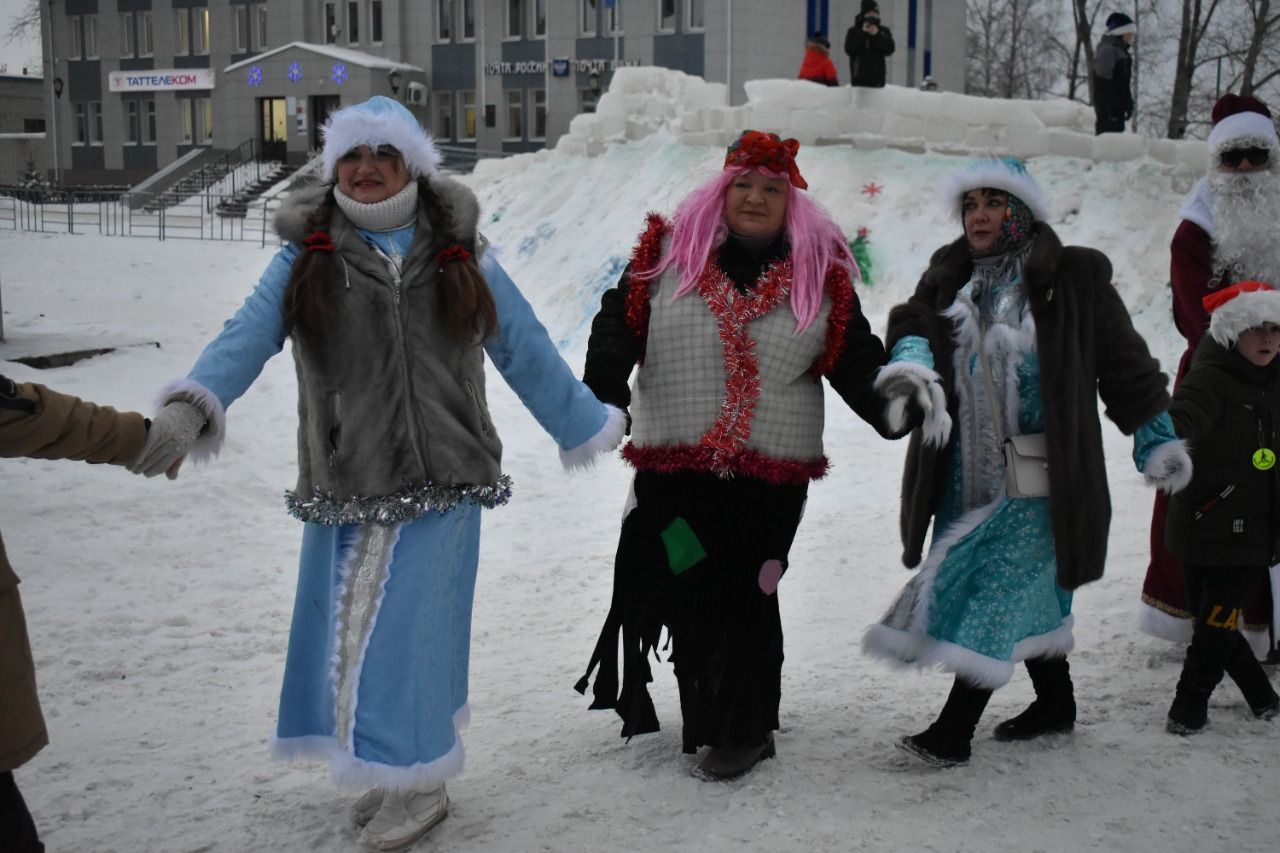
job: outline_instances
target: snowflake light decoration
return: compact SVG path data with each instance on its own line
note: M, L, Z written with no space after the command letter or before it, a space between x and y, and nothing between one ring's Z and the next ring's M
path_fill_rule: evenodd
M349 77L347 67L344 63L335 63L332 68L331 78L336 84L341 85L346 82Z
M252 87L260 86L263 82L263 72L260 66L254 65L249 68L247 75L247 83Z
M883 187L871 181L862 188L861 192L869 196L869 198L874 199L877 195L883 191Z
M303 74L301 63L295 60L290 65L288 71L288 77L290 81L297 82L302 78Z

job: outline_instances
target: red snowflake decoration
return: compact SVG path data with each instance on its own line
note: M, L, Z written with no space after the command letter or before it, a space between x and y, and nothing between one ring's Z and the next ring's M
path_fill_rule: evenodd
M874 182L870 182L862 188L861 192L867 195L873 200L877 195L883 191L884 188Z
M869 234L869 228L864 226L857 229L857 237L864 239L868 238Z

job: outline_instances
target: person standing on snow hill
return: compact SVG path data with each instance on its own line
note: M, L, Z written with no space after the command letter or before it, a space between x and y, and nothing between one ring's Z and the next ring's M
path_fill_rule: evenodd
M9 458L64 459L127 466L148 452L161 437L159 432L149 434L147 423L142 414L118 411L57 392L38 384L18 384L0 375L0 456ZM41 853L45 849L12 774L48 744L48 736L37 693L34 667L17 578L0 543L0 675L0 849L8 853Z
M824 35L819 33L806 40L804 56L798 79L807 80L829 86L837 86L838 82L836 68L829 56L830 43Z
M1194 630L1168 717L1167 730L1182 735L1197 733L1206 725L1208 698L1225 673L1237 684L1254 716L1268 721L1280 714L1280 700L1238 627L1244 595L1280 558L1280 483L1275 472L1276 453L1280 445L1280 363L1275 360L1280 344L1280 294L1267 284L1246 280L1206 295L1203 307L1211 313L1209 333L1198 346L1190 369L1176 392L1169 411L1176 430L1191 446L1195 472L1187 489L1171 497L1165 536L1168 548L1182 562L1190 611L1194 614Z
M156 422L173 440L134 467L149 476L169 471L184 457L211 457L226 435L225 413L290 337L299 380L299 478L286 500L291 513L305 523L298 585L273 752L280 757L327 757L337 783L374 786L355 806L352 815L366 843L384 851L408 846L447 815L446 781L462 771L460 729L467 723L469 639L482 507L498 507L511 497L511 480L500 469L501 445L485 403L485 353L558 445L566 467L581 466L622 439L626 417L600 403L562 361L545 330L477 231L479 205L470 190L437 172L440 154L410 112L392 99L376 97L333 113L324 126L324 184L290 193L276 218L276 230L289 242L272 260L253 293L201 355L187 377L166 387Z
M1111 511L1096 400L1101 395L1109 416L1124 433L1134 435L1134 461L1151 485L1175 492L1190 479L1190 460L1167 417L1166 379L1133 326L1111 279L1111 263L1098 250L1063 245L1047 223L1048 204L1021 160L981 160L955 174L945 186L944 204L961 219L964 236L936 251L912 298L890 311L887 338L892 355L876 386L893 400L941 399L955 427L939 434L926 424L911 436L903 482L901 517L905 566L920 565L925 535L932 520L934 535L922 567L863 641L864 652L901 664L954 671L954 684L939 717L925 731L899 739L897 747L937 767L968 763L975 727L993 691L1009 681L1017 661L1025 661L1037 697L1025 711L995 727L996 740L1021 740L1074 729L1076 708L1066 655L1072 650L1072 590L1102 576Z
M1182 205L1179 224L1171 241L1170 281L1174 324L1187 342L1174 382L1176 390L1210 324L1202 300L1212 292L1246 279L1280 282L1280 246L1275 225L1280 221L1280 140L1270 109L1254 97L1225 94L1216 103L1212 112L1213 125L1208 140L1208 171ZM1193 617L1185 597L1185 586L1180 563L1164 546L1168 498L1157 494L1152 513L1149 563L1143 583L1139 623L1143 632L1182 645L1191 641ZM1273 569L1270 578L1262 577L1244 599L1242 629L1259 657L1266 657L1269 639L1271 662L1280 661L1276 644L1280 626L1280 594L1280 569Z
M894 53L895 46L890 29L881 25L879 8L876 0L862 0L861 11L846 34L844 51L850 57L851 85L865 87L883 87L886 83L886 58Z
M620 283L604 294L589 337L584 380L601 400L630 409L635 422L622 456L636 471L616 554L612 603L579 692L584 692L597 664L593 708L614 708L623 721L623 738L660 728L648 690L650 653L656 654L663 626L668 632L680 695L685 753L705 749L694 772L708 779L734 778L775 753L784 648L777 594L811 481L825 475L823 376L853 410L883 433L891 433L871 383L886 354L864 317L850 276L857 275L846 238L808 194L796 160L798 142L747 130L728 150L721 173L683 199L672 221L651 213ZM620 631L623 652L621 687L616 667ZM627 381L638 364L634 398Z
M1132 19L1121 13L1113 13L1107 17L1105 34L1100 41L1094 56L1094 106L1096 117L1095 134L1124 131L1126 122L1132 117L1134 106L1131 90L1132 60L1129 50L1136 37L1136 27Z

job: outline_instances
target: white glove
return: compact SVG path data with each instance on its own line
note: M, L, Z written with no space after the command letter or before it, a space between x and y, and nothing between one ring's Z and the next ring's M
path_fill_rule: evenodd
M164 472L170 480L177 478L178 465L191 449L207 422L207 417L201 409L189 402L181 400L174 400L165 404L152 420L143 449L139 457L129 468L131 472L152 478Z
M873 386L875 391L886 399L885 420L891 432L900 432L908 426L908 407L915 407L923 416L921 427L925 444L937 447L945 446L949 438L951 423L940 378L933 370L913 362L895 362L880 368Z
M1188 485L1192 478L1192 462L1185 442L1180 440L1166 442L1157 446L1148 458L1143 471L1146 484L1169 494L1180 491Z

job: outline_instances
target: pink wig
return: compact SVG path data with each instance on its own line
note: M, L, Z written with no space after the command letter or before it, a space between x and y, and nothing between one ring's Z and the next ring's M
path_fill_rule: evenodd
M854 283L861 279L849 252L847 239L825 210L805 192L790 185L784 228L789 243L793 278L790 301L792 311L797 320L796 333L802 332L814 321L821 307L827 270L833 265L846 267ZM654 269L635 274L640 279L656 278L674 265L680 270L680 283L673 298L681 297L694 289L714 250L729 236L724 214L725 193L733 180L752 168L729 168L692 192L681 202L674 215L672 238L665 253ZM759 172L774 178L787 176L756 167Z

